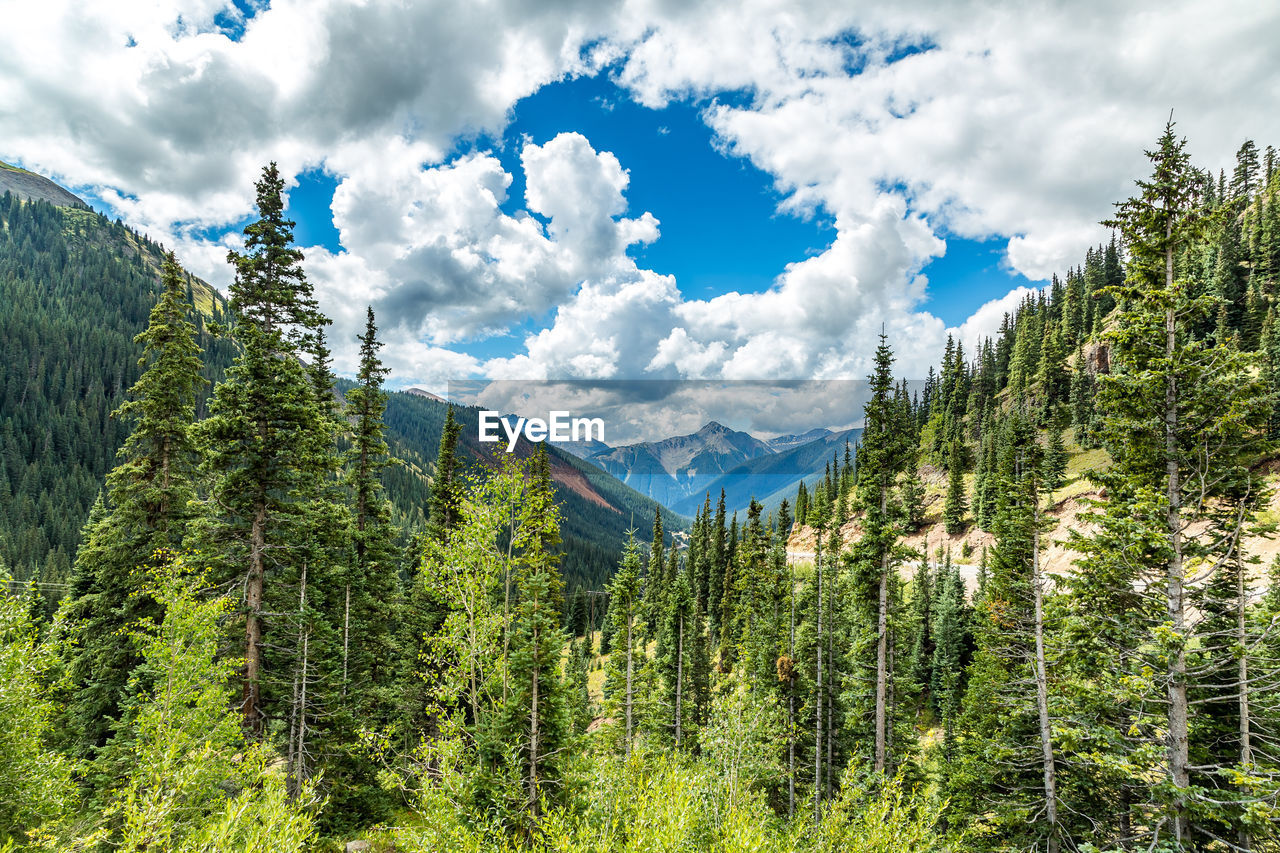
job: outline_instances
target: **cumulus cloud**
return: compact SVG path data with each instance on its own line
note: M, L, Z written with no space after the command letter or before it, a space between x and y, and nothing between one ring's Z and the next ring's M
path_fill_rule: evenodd
M123 192L116 205L136 226L177 239L201 228L233 222L250 212L252 180L263 161L276 158L287 176L332 160L351 169L352 149L362 157L407 139L424 159L437 163L458 135L502 129L513 103L546 83L591 67L581 47L610 28L611 8L584 0L532 4L511 0L483 4L370 2L356 4L334 0L276 0L248 21L241 39L235 42L216 27L218 14L238 14L231 3L212 0L160 0L145 4L89 4L52 0L8 9L0 41L1 137L10 156L76 186Z
M193 271L224 284L235 233L209 238L252 212L250 187L262 162L276 158L287 177L320 167L339 182L331 210L344 250L307 249L307 265L324 308L335 318L334 347L340 369L350 369L366 302L378 311L396 381L439 387L448 376L859 377L882 329L896 345L902 374L922 376L949 331L970 343L993 331L1022 291L988 303L954 330L925 311L927 262L945 252L944 235L1006 240L1008 267L1036 281L1079 261L1085 247L1105 236L1096 224L1145 168L1142 156L1171 108L1200 163L1223 164L1243 138L1280 139L1280 112L1249 108L1276 94L1280 8L1240 0L1130 4L858 4L628 0L497 0L484 4L277 0L251 18L237 41L218 28L235 7L219 0L157 0L144 6L46 0L9 11L0 37L0 135L6 156L98 195L130 223L175 246ZM821 254L789 264L765 290L686 299L675 279L637 266L627 248L659 239L659 222L648 212L628 210L626 164L573 130L519 152L525 197L509 198L513 179L492 151L449 157L458 140L501 132L519 99L560 78L607 72L635 101L655 107L686 98L700 103L718 146L771 175L787 212L830 216L837 236ZM520 352L486 360L467 353L475 340L533 323Z

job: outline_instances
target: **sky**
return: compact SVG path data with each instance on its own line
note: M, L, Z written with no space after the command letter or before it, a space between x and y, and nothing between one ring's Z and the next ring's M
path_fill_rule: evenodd
M187 268L225 290L232 276L224 258L253 214L253 183L272 159L289 181L289 211L321 306L335 320L331 333L337 371L352 374L367 304L376 310L392 387L444 388L459 379L845 379L865 377L881 329L896 351L899 375L918 379L938 360L948 334L972 346L1032 289L1082 262L1086 249L1110 237L1098 223L1133 187L1170 112L1199 166L1228 169L1241 141L1280 144L1280 4L1245 2L900 3L656 0L487 0L476 2L146 0L134 3L0 2L0 159L46 174L173 249Z

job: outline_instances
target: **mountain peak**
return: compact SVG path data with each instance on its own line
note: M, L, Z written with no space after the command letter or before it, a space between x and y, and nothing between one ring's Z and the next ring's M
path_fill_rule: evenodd
M43 200L62 207L88 207L81 199L48 178L4 162L0 160L0 195L7 191L16 196L30 200Z
M703 436L729 432L733 431L713 419L697 431L696 435Z

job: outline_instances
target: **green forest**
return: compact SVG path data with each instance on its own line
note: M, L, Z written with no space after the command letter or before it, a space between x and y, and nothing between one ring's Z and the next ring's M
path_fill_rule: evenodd
M157 243L84 207L20 201L17 195L0 195L0 389L0 557L16 581L35 581L50 616L70 584L71 568L89 512L129 432L128 419L114 416L145 367L136 334L147 326L150 311L160 293L164 251ZM570 590L600 588L616 564L630 516L652 518L656 505L568 454L552 448L555 464L581 472L604 499L599 504L565 488L557 491L567 510L561 571ZM389 393L384 416L389 447L397 462L381 472L401 548L425 526L430 476L448 406L437 400L405 393ZM211 390L235 359L235 342L213 331L230 320L225 299L211 286L184 273L183 278L206 382L196 392L196 418L203 419ZM472 441L473 427L461 452L469 462L484 457L484 446ZM475 410L457 409L459 422L474 427ZM355 385L341 376L335 380L339 399Z
M386 390L376 315L368 309L355 379L334 376L324 316L305 273L275 165L264 167L226 301L155 244L87 210L1 197L0 338L0 850L369 851L1280 851L1280 557L1272 560L1280 406L1280 182L1273 149L1244 142L1230 171L1199 168L1171 123L1147 153L1150 169L1105 220L1115 236L1024 302L990 341L950 341L920 392L894 371L894 340L879 338L859 442L772 514L754 500L742 519L709 493L691 524L598 479L614 512L556 488L556 467L586 465L548 448L484 457L467 444L468 411Z

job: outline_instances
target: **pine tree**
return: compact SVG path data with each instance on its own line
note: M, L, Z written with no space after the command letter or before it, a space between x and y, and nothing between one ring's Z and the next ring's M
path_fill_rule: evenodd
M563 584L559 570L559 512L555 505L546 443L541 443L530 465L531 484L519 509L520 523L512 534L517 555L519 600L513 616L509 662L511 690L501 714L502 737L507 757L514 751L516 766L525 780L525 808L533 818L540 814L544 800L556 801L563 789L559 784L567 758L566 750L572 738L572 720L567 688L561 673L561 657L566 642L560 617L563 607Z
M696 718L692 684L695 671L694 654L696 648L694 637L699 628L695 599L687 571L680 570L677 565L674 574L675 580L664 604L659 647L659 663L665 691L664 703L669 723L668 730L671 740L678 749L684 747L689 736L691 725ZM670 561L675 562L677 556L673 550Z
M1051 425L1048 429L1048 440L1043 457L1043 469L1041 473L1041 480L1046 491L1051 492L1055 491L1063 486L1065 482L1068 456L1065 446L1062 430Z
M457 457L457 445L460 427L454 416L453 405L447 408L439 446L431 492L428 518L432 534L439 539L445 538L456 522L457 506L457 495L459 491L459 461Z
M960 444L957 442L952 444L948 457L948 484L943 513L947 534L956 535L964 532L966 526L967 504L964 481L963 456Z
M942 718L944 730L944 756L949 763L955 757L956 725L961 706L965 653L969 642L964 583L957 568L953 566L949 549L936 574L934 598L934 624L931 631L934 642L933 653L929 668L930 674L929 690L934 704Z
M628 534L628 541L618 569L609 587L610 604L607 618L612 626L612 642L606 686L606 702L611 716L623 718L624 750L630 756L635 731L636 715L635 675L644 655L637 624L640 608L640 551L632 529Z
M899 534L900 510L893 501L896 481L912 451L908 443L910 434L898 420L899 410L893 399L892 353L882 332L869 379L871 398L865 406L865 425L858 457L858 495L865 512L863 537L855 544L851 557L856 569L856 599L865 610L864 618L875 625L874 699L873 764L876 774L891 773L893 757L890 753L892 660L894 639L892 635L894 576L894 554Z
M350 426L350 444L345 454L345 482L350 494L351 550L348 563L340 567L341 593L341 650L340 713L341 741L354 739L356 726L385 726L391 722L396 704L397 659L403 651L394 632L396 620L405 619L397 575L398 563L389 502L384 495L381 473L392 463L385 437L384 415L387 397L381 386L388 371L381 363L374 314L369 308L364 333L359 336L360 360L356 386L347 392L345 417ZM341 801L333 804L344 811L357 810L366 815L376 810L369 802L351 803L361 785L367 795L378 791L371 763L352 760L339 770L330 763L326 768L326 780L342 790Z
M205 471L214 481L196 545L203 543L221 566L220 581L243 592L245 662L241 708L246 728L258 739L266 733L268 716L278 712L278 695L264 695L265 612L292 606L267 600L285 592L279 581L298 578L307 555L307 531L314 519L308 512L331 460L332 428L308 370L299 359L315 332L328 321L320 314L301 265L302 253L292 246L292 222L283 217L282 180L274 164L265 168L256 188L259 219L245 228L245 253L229 252L228 259L237 268L230 301L236 320L232 333L241 351L210 403L210 417L199 426Z
M710 551L708 611L709 629L713 646L719 646L722 628L722 612L725 589L726 573L728 569L728 550L726 520L725 491L722 489L713 523L710 528Z
M195 498L194 480L198 454L192 431L197 395L202 386L200 350L196 342L181 270L172 252L164 260L161 296L152 310L148 327L134 339L145 348L141 363L147 367L115 415L135 422L132 432L119 451L120 462L106 477L107 502L100 504L86 527L86 541L77 554L72 586L75 597L67 606L68 618L80 639L68 668L75 688L67 714L83 755L90 756L105 745L120 714L129 679L141 660L134 649L119 640L122 631L142 620L159 620L163 615L157 603L144 593L145 567L164 564L178 552L191 515L188 503Z
M1165 622L1154 635L1164 663L1161 675L1165 715L1167 784L1154 793L1166 806L1177 842L1196 845L1190 749L1188 687L1195 676L1188 668L1188 646L1195 641L1196 626L1187 601L1187 562L1210 555L1213 541L1235 540L1242 518L1229 522L1209 513L1214 501L1249 475L1241 462L1256 452L1266 399L1252 373L1251 361L1221 342L1212 345L1189 335L1186 326L1214 309L1212 295L1194 296L1178 264L1184 248L1202 235L1206 226L1198 205L1199 178L1170 122L1150 158L1155 166L1151 179L1138 182L1140 195L1119 204L1113 224L1122 232L1130 258L1127 283L1113 288L1125 311L1111 336L1113 371L1103 382L1099 403L1106 413L1106 430L1117 468L1133 485L1122 491L1140 504L1110 500L1105 511L1156 525L1150 532L1159 558L1140 567L1144 581L1161 590ZM1188 524L1201 517L1208 523L1201 535L1189 533Z
M997 803L995 820L1003 839L1023 842L1041 838L1050 852L1059 849L1062 832L1059 822L1058 763L1051 734L1048 699L1043 602L1044 583L1040 567L1040 534L1043 523L1039 508L1043 462L1031 418L1016 410L1006 418L999 467L1001 486L995 526L996 547L991 553L983 603L986 611L978 625L978 642L964 705L964 726L969 735L963 744L960 767L952 779L960 797L976 796L977 802ZM1042 823L1027 819L1032 814L1042 816Z

